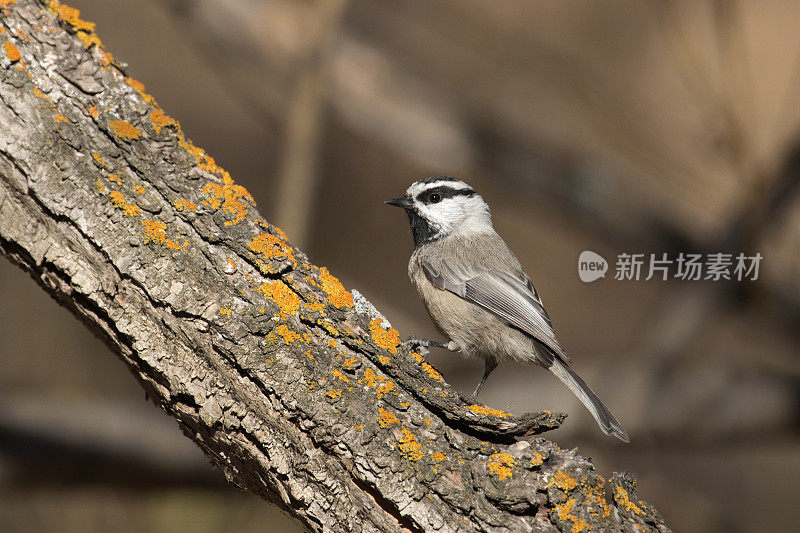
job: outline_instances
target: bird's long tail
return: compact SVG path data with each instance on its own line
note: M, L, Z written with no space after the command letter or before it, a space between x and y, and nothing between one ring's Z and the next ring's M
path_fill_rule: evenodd
M591 413L604 433L608 435L613 435L625 442L629 442L629 438L626 432L611 412L584 381L568 366L556 357L551 365L550 369L560 380L566 384L587 408Z

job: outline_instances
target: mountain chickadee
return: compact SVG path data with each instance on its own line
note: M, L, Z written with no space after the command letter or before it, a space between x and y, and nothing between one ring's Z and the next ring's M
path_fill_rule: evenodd
M489 375L501 361L510 360L537 364L548 369L567 385L592 414L604 433L628 442L628 435L610 411L587 385L569 366L570 360L556 339L549 317L536 290L517 259L493 228L488 205L467 183L450 177L432 177L411 184L405 195L385 202L404 209L408 215L415 247L408 266L409 276L437 329L450 340L446 343L424 340L409 341L425 347L433 346L459 352L466 356L479 357L485 361L485 371L473 394L477 396Z

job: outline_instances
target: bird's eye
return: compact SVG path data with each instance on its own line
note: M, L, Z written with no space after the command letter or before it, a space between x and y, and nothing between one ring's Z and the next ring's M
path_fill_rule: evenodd
M433 193L429 195L428 199L430 203L437 203L441 201L441 197L439 193Z

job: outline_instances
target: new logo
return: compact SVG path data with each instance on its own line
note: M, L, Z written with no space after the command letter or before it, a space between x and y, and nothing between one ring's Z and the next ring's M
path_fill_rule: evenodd
M578 274L582 282L592 282L600 278L604 278L608 268L608 262L600 255L592 251L587 250L580 253L578 261Z

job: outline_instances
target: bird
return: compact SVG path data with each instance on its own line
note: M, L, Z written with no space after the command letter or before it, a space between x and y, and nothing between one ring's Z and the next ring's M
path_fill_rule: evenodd
M548 369L570 389L591 413L604 433L629 443L627 433L612 413L585 382L571 367L570 359L556 338L550 318L535 287L516 257L493 227L489 206L473 188L462 180L445 176L434 176L414 182L403 196L385 201L389 205L404 208L409 220L414 247L408 266L408 274L437 330L447 338L446 342L418 339L407 341L413 345L442 348L484 361L485 370L472 395L475 400L497 364L507 361L535 364Z

